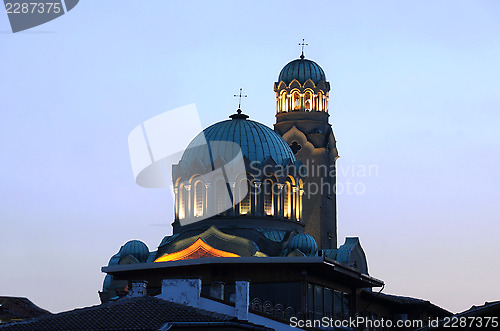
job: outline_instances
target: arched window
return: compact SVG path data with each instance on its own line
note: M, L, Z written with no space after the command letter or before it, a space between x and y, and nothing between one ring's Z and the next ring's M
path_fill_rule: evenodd
M311 111L312 107L312 103L311 94L309 91L305 93L304 100L304 106L306 111Z
M292 209L293 211L292 204L293 200L292 195L293 193L291 184L288 180L283 187L284 207L284 217L287 218L291 219L292 217Z
M248 180L244 179L240 181L239 186L239 196L241 200L239 204L239 211L240 215L245 215L251 212L251 201L250 184Z
M322 104L323 106L323 96L321 92L319 92L318 95L318 99L317 103L318 111L322 111L323 109Z
M272 180L268 179L266 179L263 184L264 209L264 213L267 215L272 216L274 215L274 209L273 188L273 184Z
M300 110L300 96L298 92L294 92L293 97L293 109L296 110Z
M296 191L296 205L295 209L296 215L296 220L299 221L301 220L302 206L302 197L303 187L303 183L302 179L299 179L298 184L298 188Z
M286 111L284 112L288 111L287 104L287 94L285 91L283 94L282 92L281 99L281 111Z
M184 184L181 183L179 187L178 194L178 215L179 219L184 219L185 217L185 188Z
M217 214L220 214L229 208L228 207L226 201L228 201L228 192L226 184L223 180L218 180L216 183L216 206Z
M194 187L194 215L195 217L199 217L203 216L204 195L204 183L200 180L199 180L195 182Z

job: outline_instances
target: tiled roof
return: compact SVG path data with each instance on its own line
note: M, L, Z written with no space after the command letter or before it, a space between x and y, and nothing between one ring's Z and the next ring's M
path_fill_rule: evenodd
M426 306L433 310L438 311L443 314L448 316L452 316L452 313L440 307L433 304L429 301L424 300L416 298L401 296L392 295L383 293L373 292L367 290L363 290L362 295L368 296L373 298L373 300L378 300L400 305L413 305Z
M218 323L237 324L243 329L248 327L265 330L247 322L241 322L232 316L211 312L196 308L182 305L152 297L141 297L137 298L128 298L109 303L36 318L7 324L0 324L0 331L15 330L130 330L157 330L163 327L168 323L197 323L201 322L210 328L210 323Z
M12 297L0 296L0 320L6 321L12 319L20 319L36 317L42 315L47 314L51 313L37 306L30 301L26 298L20 297Z

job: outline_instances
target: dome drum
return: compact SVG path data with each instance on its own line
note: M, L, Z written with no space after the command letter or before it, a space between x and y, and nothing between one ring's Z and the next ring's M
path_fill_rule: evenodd
M240 116L231 116L232 120L220 122L207 128L190 142L178 165L173 165L173 181L175 197L175 216L174 229L202 221L206 219L229 218L247 219L251 218L276 219L297 222L301 219L303 184L298 175L299 162L295 158L293 152L284 139L268 127Z
M193 168L187 169L177 166L174 171L175 215L176 222L181 221L185 223L198 222L208 217L212 219L222 217L231 218L243 216L247 219L254 217L283 219L289 221L300 221L302 207L303 183L298 174L298 162L290 163L285 166L276 164L272 158L268 159L265 163L257 166L245 158L245 167L247 171L236 175L228 183L220 172L207 172L212 169L202 168L199 162L195 162Z

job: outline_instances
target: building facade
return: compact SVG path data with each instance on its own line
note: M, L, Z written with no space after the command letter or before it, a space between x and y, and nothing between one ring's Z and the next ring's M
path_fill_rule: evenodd
M212 124L192 140L172 172L175 200L175 212L172 235L165 237L153 252L142 242L135 240L125 243L102 270L106 275L100 297L103 302L113 301L129 294L133 281L147 281L147 295L154 296L169 290L163 286L165 279L199 279L200 295L227 305L234 305L238 281L244 280L249 283L249 308L252 314L265 316L287 323L292 319L319 320L325 317L335 320L344 320L358 316L393 319L408 317L403 301L377 294L385 283L369 275L366 257L358 237L347 238L342 246L337 246L336 168L338 153L329 113L329 99L330 85L322 68L302 54L300 58L292 61L283 67L274 86L276 97L276 123L273 129L252 120L239 109L228 120ZM427 307L411 311L411 317L446 316L447 312L429 303ZM309 188L318 188L314 195Z

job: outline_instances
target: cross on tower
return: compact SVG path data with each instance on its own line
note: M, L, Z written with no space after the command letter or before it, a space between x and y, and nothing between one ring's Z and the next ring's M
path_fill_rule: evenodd
M239 95L236 95L235 93L234 97L239 97L239 103L237 111L238 114L241 114L242 110L241 112L241 98L243 97L247 97L247 95L242 95L242 88L240 88L239 93Z
M300 57L302 60L305 56L304 55L304 46L306 46L309 44L305 43L305 41L304 37L302 43L299 43L299 47L300 45L301 47L302 52Z

